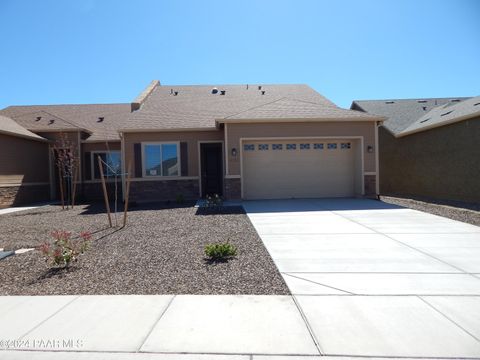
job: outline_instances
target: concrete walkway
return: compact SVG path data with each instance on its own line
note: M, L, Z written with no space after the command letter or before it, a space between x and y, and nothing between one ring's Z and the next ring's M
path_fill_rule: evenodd
M8 214L21 211L36 209L40 207L47 205L51 203L39 203L41 204L37 204L30 206L23 206L11 207L0 209L0 215Z
M244 202L244 208L292 292L297 305L305 318L322 354L340 356L429 357L480 357L480 227L372 200L348 199L330 200L297 200Z

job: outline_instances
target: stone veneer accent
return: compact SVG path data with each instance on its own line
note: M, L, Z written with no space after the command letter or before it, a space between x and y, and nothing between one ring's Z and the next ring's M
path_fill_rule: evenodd
M224 197L227 199L240 199L241 197L241 179L239 178L226 178L224 179L225 183L225 192Z
M130 201L155 200L165 201L168 200L176 200L177 195L182 195L186 199L199 199L199 180L185 179L187 180L169 180L147 181L132 181L130 189Z
M376 175L364 175L364 182L365 196L376 196Z
M97 200L103 200L104 194L103 196L103 191L101 182L92 182L90 183L83 183L81 186L81 190L79 194L79 199L84 201ZM106 184L108 196L110 201L114 200L115 192L115 186L114 182L107 181ZM117 183L117 195L120 200L122 199L122 181L119 179Z
M44 201L48 201L50 198L50 185L46 184L42 185L25 185L4 187L0 187L0 207L4 207L21 205L38 202Z

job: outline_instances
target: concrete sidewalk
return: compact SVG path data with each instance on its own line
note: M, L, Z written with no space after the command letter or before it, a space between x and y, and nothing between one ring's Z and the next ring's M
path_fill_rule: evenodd
M0 349L0 359L18 359L51 358L44 354L53 351L67 352L67 359L81 357L81 352L96 352L101 359L107 353L142 353L146 355L167 353L172 354L189 353L193 354L268 355L320 355L305 322L291 296L208 296L182 295L176 296L164 295L152 296L134 295L130 296L24 296L0 297Z
M322 354L340 356L431 357L480 357L480 227L413 210L365 199L312 199L308 200L280 200L244 202L244 208L289 287L318 344Z

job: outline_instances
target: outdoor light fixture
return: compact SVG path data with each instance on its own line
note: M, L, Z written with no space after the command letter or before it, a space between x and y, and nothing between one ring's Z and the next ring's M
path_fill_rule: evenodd
M367 151L368 153L372 153L373 151L373 146L369 145L367 147Z
M237 150L236 148L232 148L231 151L231 155L232 157L236 157L237 155Z

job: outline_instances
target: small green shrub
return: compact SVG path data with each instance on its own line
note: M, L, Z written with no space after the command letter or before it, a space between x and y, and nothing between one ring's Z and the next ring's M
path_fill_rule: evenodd
M184 198L183 194L177 194L176 199L176 203L179 204L183 204L185 202L185 198Z
M237 252L237 248L233 245L229 243L218 243L216 244L209 244L205 246L205 255L213 260L224 260L236 256Z

